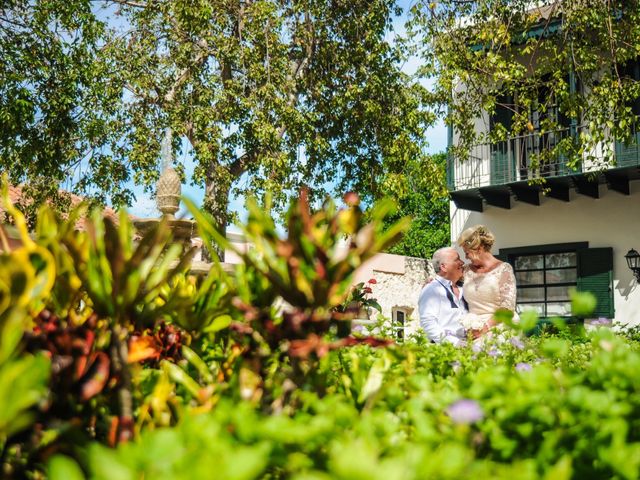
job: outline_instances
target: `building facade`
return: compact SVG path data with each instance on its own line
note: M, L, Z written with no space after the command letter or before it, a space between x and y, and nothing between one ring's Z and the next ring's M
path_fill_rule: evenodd
M558 109L547 98L545 111L530 111L530 132L499 142L473 146L464 158L450 153L448 165L448 185L451 197L450 214L452 242L467 227L484 224L497 235L493 253L512 264L516 274L519 310L534 309L541 317L570 316L569 292L574 289L593 292L599 302L594 317L610 319L620 325L640 325L640 290L632 272L627 266L625 255L631 248L640 249L640 154L638 129L632 125L631 141L623 142L606 134L594 151L588 152L578 168L570 168L562 154L547 155L560 141L577 138L588 130L576 119L562 118ZM505 99L492 115L485 113L475 120L475 129L484 134L499 126L509 130L512 112L518 110L517 99ZM559 127L556 131L546 131L540 126L546 116L553 116ZM640 81L640 60L627 65L627 74ZM597 160L609 151L616 162L612 165L605 165ZM449 130L449 147L458 143L455 132ZM640 114L640 101L632 106L636 115ZM581 88L573 78L573 88Z

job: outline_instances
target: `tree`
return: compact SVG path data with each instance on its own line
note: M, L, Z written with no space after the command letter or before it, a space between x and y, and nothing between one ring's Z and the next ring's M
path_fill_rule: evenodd
M104 54L106 28L91 11L91 2L83 0L45 1L7 0L0 9L0 164L0 169L9 173L13 183L27 182L25 188L37 204L47 198L59 201L68 200L59 196L59 187L85 164L84 183L110 193L115 203L129 202L132 196L117 187L129 177L126 164L119 162L114 136L119 119L118 112L122 91L112 80L113 67Z
M587 0L530 2L526 0L480 0L476 1L444 0L437 2L418 1L414 8L411 23L412 35L425 37L422 74L435 77L435 96L447 121L459 136L459 147L463 152L473 144L499 140L532 132L531 112L539 112L540 130L548 131L584 125L588 128L558 144L549 156L565 155L570 165L575 167L584 160L612 159L612 151L593 153L608 133L617 139L628 140L633 133L640 91L639 77L629 74L628 66L640 56L640 5L638 1ZM483 112L494 113L499 108L509 110L511 122L483 133L475 132L473 123ZM558 112L550 114L557 104Z
M157 179L160 144L165 135L172 140L173 152L193 156L197 164L193 181L205 186L205 208L213 214L222 228L226 225L229 194L273 192L279 202L304 183L321 195L328 182L338 191L355 190L366 200L380 196L380 185L389 173L401 170L406 160L423 155L425 130L433 118L424 108L426 90L400 71L403 51L389 42L393 16L399 13L393 0L233 0L114 0L94 3L93 17L86 10L91 2L74 0L67 9L82 11L87 24L101 26L100 35L85 37L81 29L80 44L95 57L86 69L103 75L89 97L106 101L95 108L101 134L95 139L91 131L71 123L67 133L102 148L90 150L86 174L78 186L88 191L93 184L119 194L118 201L130 200L119 186L130 172L137 182L150 185ZM59 55L74 63L73 44ZM36 5L55 4L63 12L61 0L38 1ZM72 114L83 106L70 100ZM89 149L77 148L77 162ZM105 185L103 178L117 172L113 181ZM114 104L111 92L117 92L120 101ZM39 115L48 116L40 101ZM16 152L22 163L29 157ZM24 10L32 2L18 2ZM47 175L47 164L37 169ZM72 100L81 101L84 95L74 95ZM45 92L32 92L44 100ZM25 35L35 35L25 26Z
M449 201L446 189L446 153L439 153L426 158L417 158L407 162L403 173L394 177L394 181L389 180L385 186L389 189L389 195L397 198L398 208L397 212L386 220L388 227L403 216L409 216L412 220L410 227L400 242L391 247L387 252L397 254L425 258L430 258L437 249L450 244L449 212Z

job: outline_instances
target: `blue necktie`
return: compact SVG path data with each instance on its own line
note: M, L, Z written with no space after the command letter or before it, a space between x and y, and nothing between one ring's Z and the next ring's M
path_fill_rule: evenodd
M456 302L455 301L453 292L444 284L438 280L437 280L439 284L441 284L445 290L446 292L447 297L450 302L451 306L451 308L459 308ZM462 295L461 300L466 310L468 310L468 304L464 296L463 297Z

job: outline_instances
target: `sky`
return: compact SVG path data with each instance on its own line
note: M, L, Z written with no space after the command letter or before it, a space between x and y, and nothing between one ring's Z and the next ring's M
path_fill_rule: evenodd
M149 193L144 192L142 187L130 183L126 185L133 190L136 199L129 209L130 213L138 217L155 217L159 216L155 201ZM435 153L445 151L447 144L447 130L442 120L438 120L427 132L427 139L429 143L428 153ZM194 201L196 205L201 205L204 197L204 188L192 185L188 182L182 185L182 194ZM408 10L414 4L416 0L400 0L399 4L403 9L404 15L395 19L394 24L394 31L389 35L404 34L404 24ZM193 159L185 153L176 160L184 165L187 179L191 177L194 167ZM414 74L419 64L419 58L413 57L407 60L403 66L403 71L408 74ZM244 199L237 198L231 200L230 209L239 213L242 219L244 210ZM232 226L229 231L235 231ZM185 213L181 211L178 216ZM189 149L183 149L186 153Z

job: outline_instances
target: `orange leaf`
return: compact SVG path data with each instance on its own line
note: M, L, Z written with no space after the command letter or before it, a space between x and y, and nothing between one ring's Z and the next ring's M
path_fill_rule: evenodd
M80 398L82 401L86 401L101 392L104 388L109 378L110 370L110 360L106 353L102 352L97 352L92 355L90 364L84 377L83 377L80 389Z
M129 342L128 349L128 357L127 359L128 363L133 363L143 361L151 358L156 359L160 358L161 347L156 339L153 337L145 335L146 336L133 336Z

